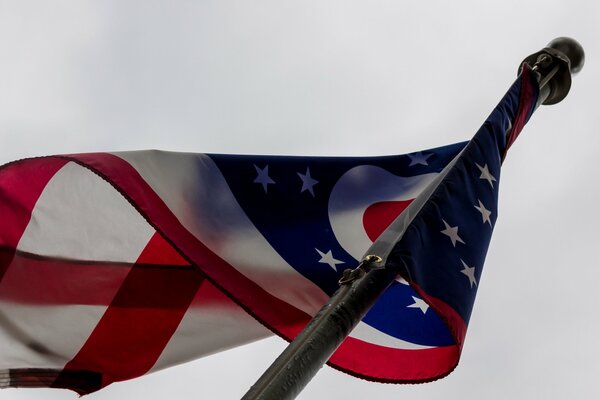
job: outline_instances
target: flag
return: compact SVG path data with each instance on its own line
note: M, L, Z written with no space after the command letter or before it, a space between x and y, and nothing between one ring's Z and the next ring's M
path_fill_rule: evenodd
M330 366L366 379L394 383L431 381L449 374L458 363L491 235L496 222L500 167L507 151L536 107L538 88L530 70L526 68L471 141L404 155L369 157L299 157L202 154L149 151L63 155L21 160L2 166L0 174L0 387L64 387L85 394L112 384L274 334L291 341L335 291L344 270L356 267L365 254L381 253L388 267L398 270L398 277L328 361Z

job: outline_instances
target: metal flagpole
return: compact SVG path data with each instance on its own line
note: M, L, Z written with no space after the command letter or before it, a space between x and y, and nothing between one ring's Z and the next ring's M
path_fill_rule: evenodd
M381 258L374 255L367 255L355 270L345 270L339 288L330 299L249 390L241 400L279 400L294 399L308 383L370 309L381 295L397 277L397 271L386 266L380 266ZM571 84L571 75L580 71L584 63L584 53L582 47L575 40L563 37L554 40L545 48L527 57L523 62L531 65L536 72L540 90L539 104L548 105L558 103L568 94Z

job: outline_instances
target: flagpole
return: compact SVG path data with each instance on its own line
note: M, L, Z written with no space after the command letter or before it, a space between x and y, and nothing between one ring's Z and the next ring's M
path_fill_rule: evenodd
M380 265L381 258L374 255L367 255L355 270L345 270L338 290L241 399L246 400L281 400L294 399L314 376L371 308L383 293L397 277L397 271ZM563 37L554 40L545 48L527 57L523 62L529 64L537 74L540 91L538 104L548 105L557 103L564 99L570 90L571 82L571 75L580 71L584 62L584 53L582 47L575 40Z

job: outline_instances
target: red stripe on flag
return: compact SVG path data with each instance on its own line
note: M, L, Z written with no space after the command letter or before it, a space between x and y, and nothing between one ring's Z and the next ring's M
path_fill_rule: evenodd
M52 305L90 305L109 306L123 282L133 264L129 263L103 262L89 262L77 260L66 260L47 257L42 257L22 252L16 252L12 249L0 247L0 258L14 255L11 265L11 269L5 275L0 292L0 299L23 304ZM212 285L202 284L203 297L195 296L190 307L201 307L207 304L217 304L221 307L239 307ZM165 254L173 253L177 254L172 248L165 248L163 253L150 258L144 257L144 264L136 263L146 269L180 269L189 264L182 258L178 260L173 258L172 264L166 264ZM156 251L152 250L144 253L144 255ZM206 289L210 286L211 290Z
M193 268L146 268L144 264L136 264L131 269L113 300L89 338L74 358L65 367L66 371L88 370L102 372L102 387L113 382L132 378L143 375L151 369L174 333L198 290L204 278L198 270ZM159 234L155 234L138 260L148 263L156 262L152 255L158 255L162 262L181 263L181 257L174 252L159 253L169 246ZM61 376L54 385L62 387Z
M50 179L66 164L67 160L56 158L47 157L18 161L0 167L0 219L2 226L0 233L0 244L14 250L17 245L30 220L32 211L37 201ZM2 252L0 256L0 283L12 260L14 253Z
M388 383L421 383L441 378L452 372L458 363L460 352L458 346L448 346L416 350L395 349L383 346L373 345L352 337L347 337L342 344L327 362L332 367L354 376L373 381ZM398 376L411 377L410 379L398 379Z
M169 265L190 266L190 263L183 258L160 234L155 233L135 263L140 264L154 264Z
M133 263L88 263L81 261L62 260L48 257L40 257L6 248L0 248L0 258L14 256L10 269L5 273L0 292L0 299L25 304L52 305L97 305L108 306L111 302L132 267Z

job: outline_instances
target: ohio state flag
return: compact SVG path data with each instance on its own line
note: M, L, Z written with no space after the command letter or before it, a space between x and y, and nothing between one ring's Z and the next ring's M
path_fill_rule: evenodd
M378 252L398 274L397 279L329 360L330 366L366 379L385 382L424 382L447 375L457 365L496 217L500 168L506 152L535 108L538 88L528 68L522 74L471 141L410 154L378 157L293 157L199 154L150 151L64 155L23 160L4 165L0 170L0 387L60 387L87 394L116 381L128 379L274 334L291 341L335 291L344 269L355 268L364 255Z

